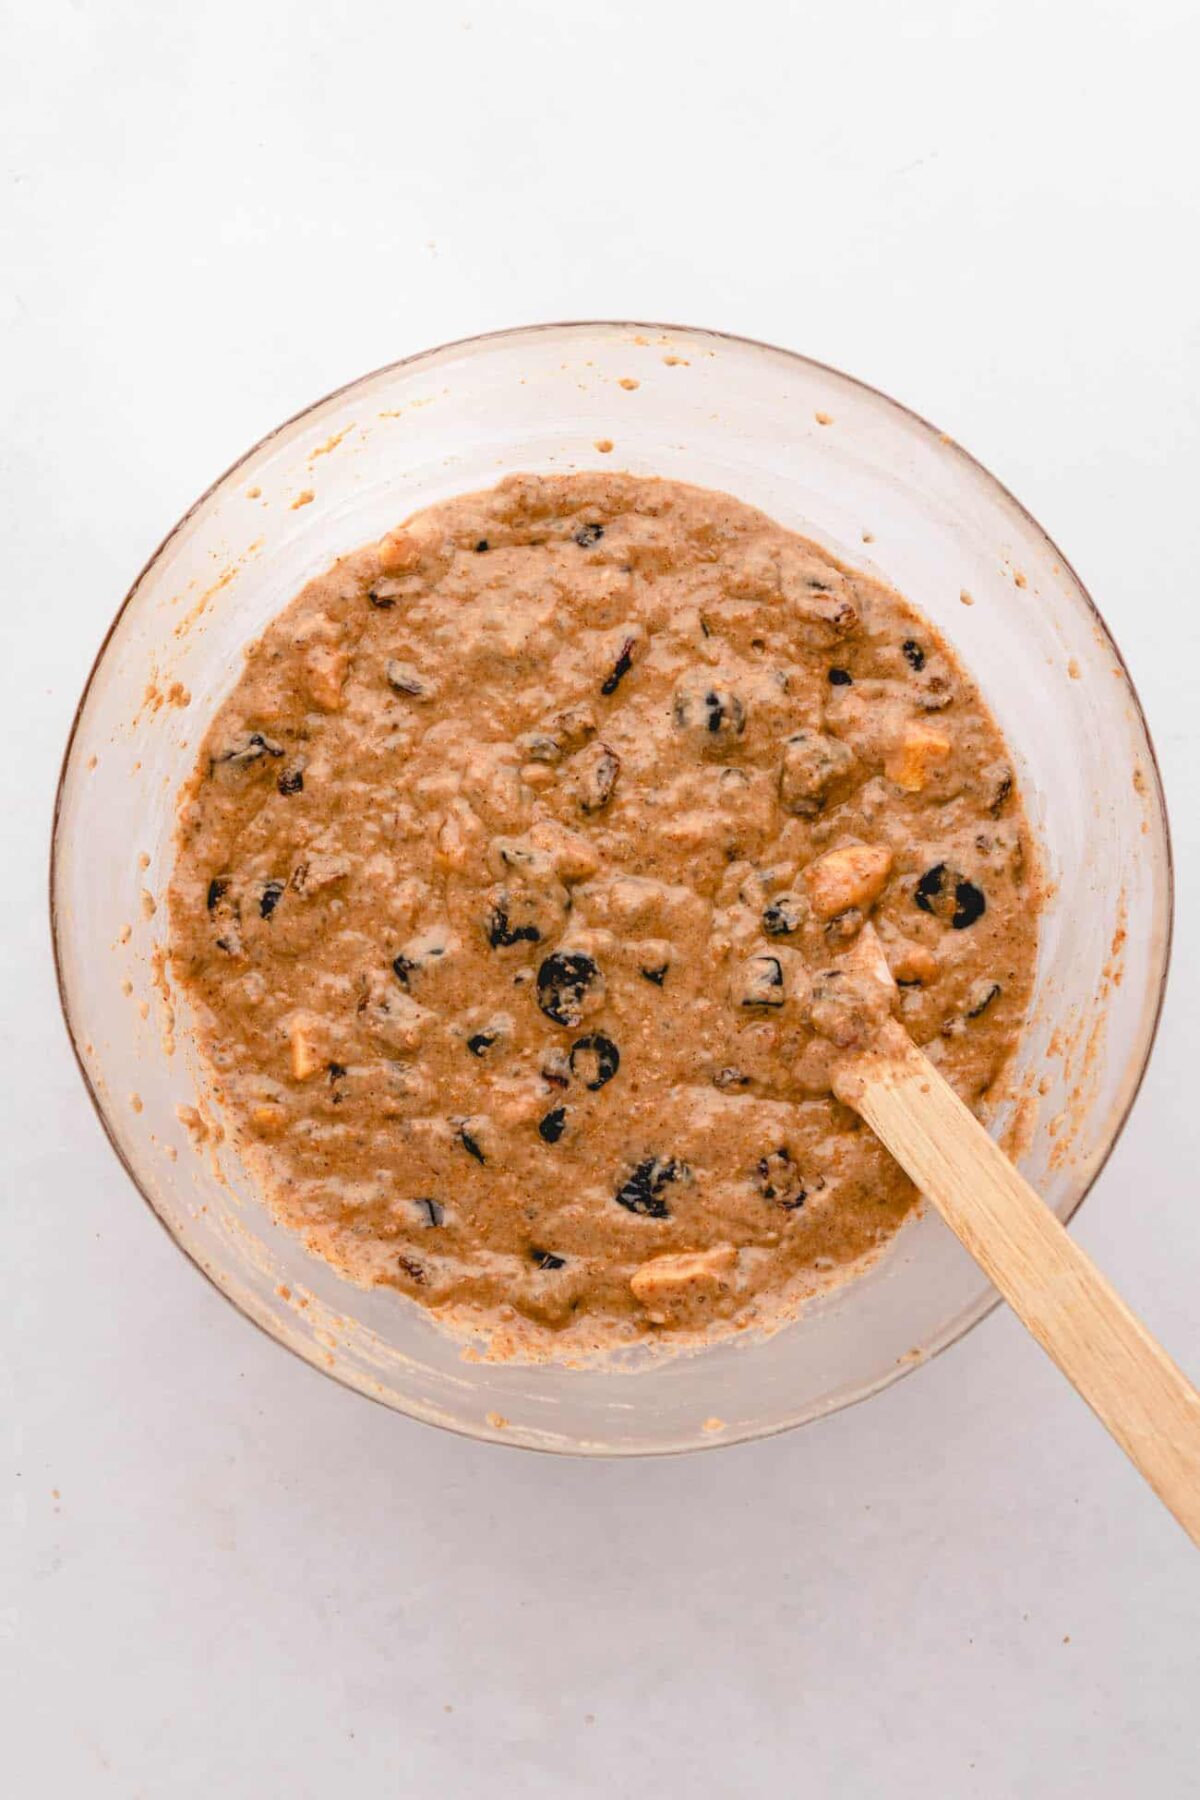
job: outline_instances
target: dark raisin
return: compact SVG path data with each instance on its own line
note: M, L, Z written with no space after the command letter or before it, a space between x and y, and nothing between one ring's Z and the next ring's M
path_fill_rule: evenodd
M228 891L229 881L224 878L213 878L210 882L207 890L206 901L207 908L211 913Z
M535 1248L530 1251L533 1262L542 1270L557 1270L563 1268L566 1262L566 1258L544 1250Z
M517 741L517 748L523 758L529 761L549 765L557 764L561 759L562 752L557 742L550 736L543 732L534 731L522 735Z
M327 1067L328 1073L331 1083L341 1079L345 1077L347 1073L346 1067L335 1061L331 1061Z
M661 965L652 967L643 967L639 970L642 977L657 986L663 987L670 966L668 962Z
M506 896L493 907L488 916L486 928L489 942L493 948L508 947L521 942L539 942L541 934L537 926L531 923L515 926L510 922L509 908L511 903Z
M541 963L537 975L538 1004L543 1013L557 1024L572 1028L583 1021L583 997L598 977L599 971L594 959L585 952L553 952Z
M757 1166L757 1183L759 1191L765 1199L778 1205L785 1210L798 1210L807 1199L807 1191L786 1147L781 1147L761 1158Z
M570 1086L571 1068L568 1052L556 1045L547 1049L543 1057L540 1072L543 1078L550 1086L565 1089Z
M621 769L620 757L606 744L598 742L583 752L576 762L578 773L580 805L584 813L590 815L603 809L612 797Z
M420 1197L413 1203L421 1210L424 1216L423 1221L428 1227L439 1227L444 1223L445 1215L445 1210L442 1204L434 1198L428 1197Z
M740 972L736 989L739 1006L778 1008L783 1006L785 997L782 967L778 959L769 955L760 955L747 959Z
M264 754L274 758L282 757L284 753L283 747L266 738L262 733L254 732L243 743L215 758L215 762L226 763L236 766L244 766L259 760Z
M968 1019L974 1019L980 1016L1000 994L1002 990L999 983L984 978L974 983L968 993L966 1015Z
M785 893L776 896L762 912L762 923L765 934L773 936L784 936L795 932L802 925L806 912L805 903L796 895Z
M829 683L834 686L848 686L853 684L853 678L850 672L842 667L831 667L828 672Z
M728 710L725 698L713 689L704 694L704 704L707 714L707 728L710 733L715 733L721 730L725 722Z
M401 953L394 958L392 965L393 971L401 985L407 990L410 986L409 978L416 968L416 963Z
M467 1047L470 1052L477 1057L481 1057L496 1041L496 1035L485 1032L480 1032L471 1036L467 1041Z
M381 592L378 588L373 587L368 589L367 598L372 606L381 610L389 610L395 605L395 596Z
M425 1271L416 1261L404 1255L400 1255L397 1259L398 1265L403 1272L412 1280L419 1285L423 1285L426 1280Z
M280 881L268 881L262 892L262 896L258 903L258 909L264 919L269 919L283 897L284 882Z
M280 795L285 796L292 795L303 790L304 785L303 770L297 764L282 770L277 780L277 789Z
M460 1122L457 1126L457 1134L460 1142L465 1150L477 1161L481 1164L486 1164L486 1158L478 1142L468 1129L466 1122Z
M478 554L486 553L489 549L489 541L485 538L477 541L475 545L475 552Z
M908 639L901 646L903 655L912 669L918 672L924 668L926 658L923 649L914 639Z
M590 548L600 541L604 534L604 527L597 523L588 523L577 529L573 535L575 543L582 548Z
M968 927L977 921L986 910L986 898L983 890L969 880L964 879L958 881L955 886L955 909L950 922L953 929L960 930Z
M620 1054L616 1045L605 1035L597 1033L582 1037L573 1044L570 1053L570 1065L573 1076L582 1081L589 1091L597 1091L615 1076L620 1066Z
M744 733L746 721L745 705L735 692L709 687L697 687L689 683L675 693L673 701L673 719L676 727L692 736L700 748L708 738L720 738L722 747Z
M676 1180L684 1173L683 1166L673 1159L650 1158L639 1164L614 1196L618 1204L636 1214L658 1218L670 1217L670 1212L661 1194L667 1184Z
M385 676L389 687L395 692L406 696L419 698L427 696L429 690L426 682L414 665L390 657L385 666Z
M632 655L635 639L626 638L617 657L613 668L602 684L600 692L607 697L615 692L623 678L629 671L632 665Z
M986 910L986 899L982 890L959 872L943 863L936 865L921 876L914 891L914 900L918 908L939 918L956 930L964 929L977 921Z
M562 1137L566 1123L566 1107L560 1106L551 1110L539 1121L538 1132L544 1142L554 1144Z

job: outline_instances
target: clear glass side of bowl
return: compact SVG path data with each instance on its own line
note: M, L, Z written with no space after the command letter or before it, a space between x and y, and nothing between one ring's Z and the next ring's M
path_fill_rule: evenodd
M862 1398L962 1334L994 1301L990 1287L934 1214L913 1220L875 1266L768 1339L750 1334L685 1355L632 1354L621 1367L504 1366L470 1360L424 1311L390 1292L364 1293L346 1284L272 1223L228 1145L211 1137L197 1148L181 1116L204 1091L182 1009L161 980L169 876L176 800L207 718L236 677L242 649L313 573L420 507L520 470L628 469L726 490L890 580L938 624L979 680L1014 751L1052 891L1043 924L1036 998L1000 1126L1019 1126L1021 1167L1061 1216L1069 1216L1103 1163L1135 1094L1153 1036L1167 960L1171 899L1169 851L1161 792L1139 705L1111 640L1069 566L1027 513L964 452L914 415L843 375L784 352L700 331L602 323L534 328L450 346L366 377L275 432L199 501L146 567L110 634L85 695L67 757L55 828L52 898L62 991L75 1047L113 1143L140 1189L183 1249L247 1316L303 1357L361 1391L431 1423L540 1449L629 1454L670 1451L766 1434Z

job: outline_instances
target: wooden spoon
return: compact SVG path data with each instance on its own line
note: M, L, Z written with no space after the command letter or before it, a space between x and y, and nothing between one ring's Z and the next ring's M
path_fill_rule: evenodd
M1150 1334L897 1021L889 1017L861 1043L848 1046L835 1066L833 1089L838 1098L858 1112L939 1212L1024 1324L1075 1387L1194 1542L1200 1545L1200 1394ZM867 924L844 967L895 987L875 932Z

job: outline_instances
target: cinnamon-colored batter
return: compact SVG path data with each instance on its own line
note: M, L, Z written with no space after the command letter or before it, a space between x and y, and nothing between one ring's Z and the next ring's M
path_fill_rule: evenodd
M514 478L430 510L310 583L249 650L243 675L213 721L181 808L178 860L170 897L174 971L193 1004L218 1100L276 1215L356 1283L390 1285L460 1325L578 1347L776 1321L801 1298L846 1273L886 1242L914 1202L913 1188L867 1129L830 1095L831 1040L813 1029L828 971L871 917L899 988L898 1015L966 1099L984 1102L1018 1035L1033 976L1039 896L1027 831L1002 738L974 686L930 625L898 595L725 495L624 474Z

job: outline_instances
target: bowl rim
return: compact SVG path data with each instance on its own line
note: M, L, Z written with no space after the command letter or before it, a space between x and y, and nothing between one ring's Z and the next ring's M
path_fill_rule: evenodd
M213 479L164 535L137 572L100 641L77 701L61 759L52 810L48 867L48 910L56 990L69 1043L86 1092L111 1149L149 1212L188 1261L228 1304L263 1335L320 1374L388 1411L466 1439L544 1454L624 1460L698 1453L772 1438L865 1401L924 1366L963 1339L997 1309L1003 1297L995 1290L947 1325L918 1358L898 1363L806 1416L707 1436L695 1442L629 1447L543 1444L488 1427L436 1419L377 1394L311 1356L246 1309L192 1252L154 1204L126 1156L87 1065L72 1014L65 973L56 895L61 817L77 737L91 691L117 629L151 570L206 502L266 446L325 405L386 375L412 368L450 352L476 350L508 340L523 340L551 334L602 330L682 335L717 340L745 350L765 352L847 383L930 434L986 480L1042 538L1076 588L1115 657L1147 747L1164 854L1164 928L1158 984L1139 1065L1108 1142L1079 1195L1061 1221L1068 1226L1095 1187L1122 1136L1141 1091L1157 1041L1172 962L1175 920L1175 865L1171 827L1159 760L1141 698L1124 656L1088 587L1042 523L984 463L913 407L835 365L768 341L710 327L631 319L575 318L504 327L449 340L378 366L334 388L299 409L263 435Z

